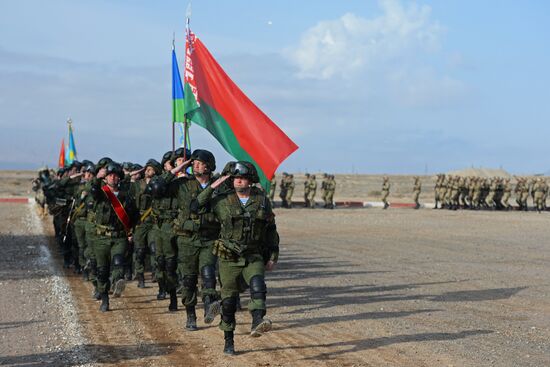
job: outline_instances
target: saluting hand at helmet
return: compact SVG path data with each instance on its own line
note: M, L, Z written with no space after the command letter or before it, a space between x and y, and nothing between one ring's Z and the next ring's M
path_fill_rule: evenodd
M229 175L225 175L220 177L210 185L212 189L216 189L217 188L231 176Z

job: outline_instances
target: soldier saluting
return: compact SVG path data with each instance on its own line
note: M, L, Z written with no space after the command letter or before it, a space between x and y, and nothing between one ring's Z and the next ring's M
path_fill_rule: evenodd
M250 301L248 308L252 316L251 336L256 337L272 329L271 321L264 318L266 311L266 297L267 289L264 277L266 270L272 270L277 262L279 253L279 239L270 202L263 190L252 185L259 181L256 169L250 162L239 161L230 169L230 175L222 176L203 191L197 198L199 207L209 204L221 225L220 237L214 244L214 254L219 257L219 265L222 305L220 329L224 331L225 344L223 353L234 354L234 346L235 314L237 306L237 296L244 290L244 286L250 286ZM224 181L231 177L230 185L221 185Z
M95 179L92 180L91 193L96 200L95 213L95 224L97 237L95 239L94 250L97 263L97 287L101 297L100 311L104 312L109 310L109 297L108 293L111 285L110 278L115 285L113 295L118 298L122 293L125 286L124 275L125 255L129 243L132 239L131 230L137 212L131 196L124 187L120 187L120 183L124 176L122 168L118 163L112 162L107 164L105 168L100 169ZM100 180L105 177L105 184Z

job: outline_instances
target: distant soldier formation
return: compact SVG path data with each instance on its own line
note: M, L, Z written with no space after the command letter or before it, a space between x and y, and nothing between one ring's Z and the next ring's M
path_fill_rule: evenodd
M279 196L281 200L281 207L286 208L293 208L292 199L295 187L295 182L294 175L283 171L281 180L279 184ZM335 176L325 173L321 185L321 197L323 201L323 208L330 209L335 209L334 196L336 188ZM318 184L317 185L316 175L307 173L305 175L303 201L304 203L302 207L314 209L317 204L315 200ZM273 202L277 185L276 177L274 177L271 182L269 194L270 200Z
M459 209L486 210L514 210L511 200L514 193L517 210L529 211L528 198L532 198L533 208L539 212L547 210L546 202L548 194L548 183L542 178L515 177L515 188L511 178L497 177L486 178L482 177L438 174L434 189L434 195L435 203L434 208L455 210Z
M186 319L181 328L190 331L198 330L196 308L200 300L202 304L205 324L210 324L220 315L219 327L224 333L224 353L234 354L235 313L240 309L240 294L248 288L250 295L248 310L251 316L251 337L257 337L271 330L271 321L265 317L267 288L264 273L275 268L279 253L279 239L270 197L259 185L259 176L254 165L245 161L227 162L220 175L215 175L216 163L213 153L199 148L193 152L180 148L174 152L170 151L163 155L161 162L151 158L143 166L131 163L120 164L105 156L96 163L86 160L52 172L42 168L32 184L39 210L47 210L52 217L56 240L65 266L82 275L83 280L93 285L93 298L98 301L100 311L109 312L110 297L121 297L128 281L135 280L138 288L145 288L145 271L151 272L150 282L158 285L157 300L169 299L168 311L178 311L178 293L186 311ZM287 177L281 186L285 191L284 199L290 204L293 187L292 177Z

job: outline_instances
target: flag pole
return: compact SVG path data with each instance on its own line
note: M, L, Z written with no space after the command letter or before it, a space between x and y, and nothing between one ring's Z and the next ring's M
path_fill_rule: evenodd
M175 115L174 106L172 109L173 113L172 130L172 152L174 155L175 151ZM173 32L172 51L176 50L175 49L175 32Z
M188 121L187 114L184 114L184 160L187 160L186 154L187 150L188 136ZM190 1L186 10L186 42L189 42L189 29L191 13L191 3ZM185 49L185 58L187 58L187 46ZM184 83L185 81L185 75L186 67L184 67Z

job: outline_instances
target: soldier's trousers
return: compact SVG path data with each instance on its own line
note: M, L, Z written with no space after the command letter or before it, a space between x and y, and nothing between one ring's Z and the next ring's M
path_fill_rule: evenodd
M89 271L89 279L97 290L97 262L94 250L94 245L97 239L96 228L94 224L90 221L86 221L85 231L85 235L86 247L84 252L84 256L86 260L85 264L87 264Z
M177 236L178 256L178 268L179 272L183 277L183 285L182 300L185 306L195 306L197 303L198 289L197 284L200 275L202 279L202 286L201 290L202 300L208 295L212 301L219 298L216 289L216 279L215 270L217 258L212 252L214 240L204 241L199 240L193 241L188 237L184 236Z
M86 230L87 220L80 218L75 220L73 227L74 227L74 233L78 246L78 261L81 267L85 267L87 260L85 255L86 247L87 247L86 242Z
M328 205L327 206L332 208L333 206L333 200L334 192L332 191L328 191L326 197L326 201Z
M419 205L419 197L420 193L419 191L415 191L413 194L413 199L415 204Z
M292 207L292 203L293 189L286 191L285 201L288 208L290 208Z
M163 223L152 228L154 241L156 244L156 254L157 268L156 277L160 287L169 292L176 289L178 284L177 269L177 250L176 237L170 223Z
M315 203L315 198L316 192L314 191L310 191L307 196L307 201L310 208L315 208L316 202Z
M94 242L94 251L97 263L97 288L100 293L105 293L109 291L111 284L111 280L114 284L118 280L123 278L124 274L124 267L125 255L127 250L128 244L126 237L112 238L98 235Z
M224 301L230 298L235 298L249 286L253 277L261 276L263 282L265 275L265 266L262 258L260 255L247 258L241 257L236 261L223 259L219 258L219 268L221 288L222 310L222 319L219 326L221 330L228 331L234 330L236 325L234 318L230 321L223 320L228 318L224 313ZM249 312L256 310L266 310L265 293L263 298L251 297L248 307Z
M149 255L151 266L151 271L156 274L156 262L157 264L156 255L156 243L152 223L143 223L136 226L134 232L134 265L136 274L143 274L145 270L145 263L148 255Z
M387 199L389 195L389 191L383 190L382 193L382 197L381 201L385 204L388 204Z

